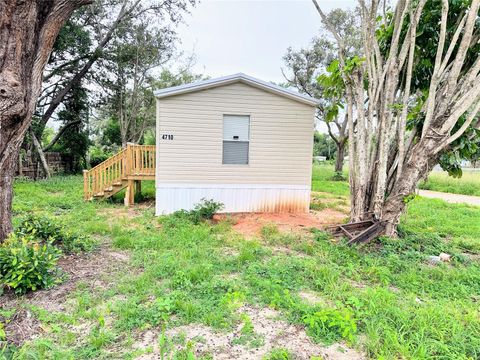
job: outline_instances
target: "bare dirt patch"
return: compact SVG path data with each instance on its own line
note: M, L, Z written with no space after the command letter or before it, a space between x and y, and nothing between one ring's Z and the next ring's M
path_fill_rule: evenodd
M366 356L342 344L334 344L330 346L323 346L315 343L306 335L304 327L292 325L278 319L280 313L268 308L261 308L250 306L244 306L238 310L251 319L254 329L254 333L263 340L259 346L253 348L246 345L240 345L234 341L240 337L241 324L231 333L216 332L207 326L196 324L182 326L167 330L166 335L170 338L181 335L185 337L186 341L194 342L193 350L198 357L210 353L214 359L224 360L229 359L237 359L241 360L260 359L274 349L279 348L284 348L294 355L294 359L309 359L313 356L319 356L324 359L335 360L344 360L365 359ZM151 330L146 332L140 340L133 346L139 349L153 348L151 353L140 356L140 360L159 359L158 333L153 334ZM177 345L176 350L182 349L182 345Z
M139 203L134 206L126 207L120 204L114 207L108 207L97 210L99 215L106 215L109 217L114 217L122 219L129 219L134 218L140 215L143 211L155 208L155 200L151 200L145 201Z
M216 219L228 219L233 222L233 229L248 238L257 237L260 233L262 227L268 224L275 224L280 231L289 232L304 232L311 228L323 228L326 226L341 223L345 221L346 215L342 212L330 209L326 209L321 211L311 211L308 213L244 213L224 215L216 215Z
M304 302L310 305L322 305L330 307L334 306L333 302L330 301L323 298L323 297L316 293L310 290L303 290L298 293L298 295L302 300Z
M50 289L36 291L19 297L10 291L0 297L0 308L13 311L13 315L7 319L0 319L5 325L7 340L17 346L28 340L36 337L43 332L41 325L29 309L28 305L33 305L51 312L66 312L68 305L67 296L75 290L79 280L87 284L93 291L95 288L108 286L106 275L124 268L129 259L128 253L111 249L106 243L93 253L68 255L61 258L58 263L67 280Z

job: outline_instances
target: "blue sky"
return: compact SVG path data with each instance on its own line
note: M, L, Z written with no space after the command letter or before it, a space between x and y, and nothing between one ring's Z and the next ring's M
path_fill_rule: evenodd
M178 30L182 45L182 49L187 53L195 52L196 56L194 71L215 77L241 72L268 81L280 82L284 81L281 71L283 64L282 58L288 47L298 48L308 45L312 37L319 33L320 18L310 0L204 0L191 10L191 14L185 16L185 23L180 26ZM355 6L356 0L319 0L320 5L326 12L336 7L349 8Z

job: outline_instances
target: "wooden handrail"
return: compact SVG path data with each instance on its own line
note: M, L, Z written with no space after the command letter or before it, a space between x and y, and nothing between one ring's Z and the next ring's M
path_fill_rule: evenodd
M128 146L108 159L89 170L84 170L84 196L85 200L89 200L96 196L104 196L106 192L112 192L114 187L123 187L125 182L132 177L141 178L142 176L151 177L155 175L155 145L146 145L126 144Z

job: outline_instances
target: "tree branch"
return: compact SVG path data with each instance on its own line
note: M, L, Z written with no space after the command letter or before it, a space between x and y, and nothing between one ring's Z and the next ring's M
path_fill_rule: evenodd
M70 127L77 124L81 123L81 120L74 120L76 121L72 121L66 124L59 130L55 136L48 145L43 148L43 151L46 152L52 148L57 142L61 137L66 130Z

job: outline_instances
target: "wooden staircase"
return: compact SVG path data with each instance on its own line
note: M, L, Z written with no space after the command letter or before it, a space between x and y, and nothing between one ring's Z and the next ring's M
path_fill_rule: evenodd
M88 201L98 199L106 199L126 188L125 197L124 201L126 206L133 205L135 192L139 193L141 190L141 180L155 180L155 145L138 145L129 143L125 148L113 156L89 170L84 170L84 199Z

